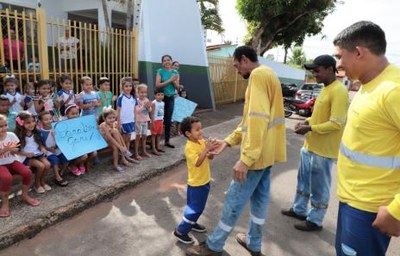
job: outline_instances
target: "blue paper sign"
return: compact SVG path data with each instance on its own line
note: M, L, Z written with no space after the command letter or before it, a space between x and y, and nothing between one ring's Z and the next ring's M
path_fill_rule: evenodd
M191 101L181 97L176 97L175 100L174 104L174 108L172 117L172 121L182 122L183 119L192 115L197 105L197 103Z
M68 160L74 159L85 154L107 147L107 143L99 132L95 116L93 115L89 115L81 117L62 121L53 124L53 129L55 132L55 140L59 148Z

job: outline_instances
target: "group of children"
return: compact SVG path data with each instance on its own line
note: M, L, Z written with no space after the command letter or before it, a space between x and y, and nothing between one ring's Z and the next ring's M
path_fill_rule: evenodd
M24 95L17 91L18 85L17 80L13 78L6 78L4 85L5 91L4 95L0 95L0 184L2 204L0 210L0 217L9 217L10 213L8 198L13 177L16 173L22 177L22 200L32 206L39 205L39 201L27 194L32 178L32 168L35 172L35 179L33 189L38 193L44 193L52 188L47 182L46 175L52 168L54 172L55 184L63 187L68 185L68 181L62 178L64 172L69 169L73 175L78 176L90 171L97 157L97 152L92 152L68 161L56 144L52 123L88 115L94 115L98 120L100 132L112 150L113 165L116 171L123 173L124 169L120 164L127 166L137 163L144 157L151 157L146 148L146 144L149 128L152 136L152 153L159 156L164 150L159 146L163 130L164 104L162 91L154 91L155 98L153 102L147 98L148 90L146 84L139 84L137 80L127 77L121 79L120 86L121 93L117 98L110 90L110 81L106 78L101 78L98 85L100 90L95 90L91 78L86 76L80 79L82 92L75 94L72 84L72 79L66 75L61 75L58 80L58 90L47 80L40 80L36 85L28 83L24 89ZM134 149L134 155L129 151L133 131L136 135ZM141 154L138 152L141 145Z

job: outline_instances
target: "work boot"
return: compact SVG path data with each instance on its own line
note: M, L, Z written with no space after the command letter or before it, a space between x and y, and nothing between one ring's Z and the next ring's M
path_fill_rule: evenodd
M305 221L304 223L300 224L298 224L294 225L295 228L301 231L307 231L305 232L316 231L320 231L322 230L322 226L318 226L318 225L314 223L309 221Z
M281 210L281 214L285 215L286 216L292 217L302 221L306 220L307 217L305 216L300 215L295 212L293 208L291 208L287 210Z

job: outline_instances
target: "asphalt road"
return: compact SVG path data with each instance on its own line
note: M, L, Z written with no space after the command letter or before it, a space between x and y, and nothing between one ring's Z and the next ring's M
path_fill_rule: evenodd
M177 243L171 233L177 223L181 220L183 207L185 206L186 166L182 164L164 174L123 193L119 196L89 209L74 217L45 230L30 240L25 240L0 252L0 256L21 256L30 255L53 256L72 256L76 255L99 256L119 255L150 256L176 256L185 255L184 251L187 246ZM269 214L265 227L265 233L262 252L266 255L279 256L295 255L300 256L310 256L335 255L334 245L338 201L335 194L336 186L332 187L331 200L322 232L306 233L295 230L292 226L299 221L280 215L281 208L290 207L295 192L297 168L299 159L299 151L303 138L294 134L288 130L288 162L284 164L278 164L273 169ZM222 207L226 190L231 180L231 168L240 155L237 147L227 150L212 163L212 189L206 209L198 222L206 225L211 231L218 221ZM250 255L237 244L234 238L234 233L246 231L249 216L247 208L226 244L224 255ZM399 238L392 241L388 255L400 255L400 247ZM204 234L197 234L192 234L197 241L202 241L206 238ZM287 119L287 127L293 127L296 119ZM336 169L333 169L333 184L336 184Z

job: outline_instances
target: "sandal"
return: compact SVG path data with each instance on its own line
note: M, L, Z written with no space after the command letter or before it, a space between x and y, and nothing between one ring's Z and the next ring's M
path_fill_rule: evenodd
M158 152L166 153L165 152L163 149L157 149Z
M75 176L80 176L81 174L80 168L76 167L77 168L75 168L70 172Z
M45 191L50 191L52 188L47 184L46 183L43 187Z
M34 206L38 206L40 203L40 201L34 198L28 197L30 198L23 199L23 200L27 205Z
M140 162L139 161L135 159L130 157L126 157L126 160L132 163L139 164Z
M123 167L119 166L115 167L115 169L116 171L121 173L125 172Z
M63 179L59 180L57 180L55 179L54 181L56 185L60 186L61 187L66 187L69 183L68 181Z
M37 188L35 186L34 188L35 192L39 194L41 194L45 193L45 189L41 186Z
M10 209L6 209L2 211L0 209L0 218L6 218L10 216Z
M157 151L152 151L152 154L159 156L162 154Z
M148 153L146 152L142 154L144 158L145 157L151 158L152 156Z

